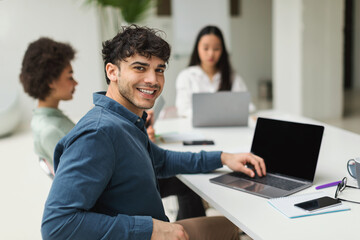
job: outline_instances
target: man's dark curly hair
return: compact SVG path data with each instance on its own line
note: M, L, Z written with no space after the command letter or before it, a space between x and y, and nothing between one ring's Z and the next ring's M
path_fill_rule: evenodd
M29 44L24 56L20 76L20 80L23 86L25 92L35 99L45 100L46 97L50 95L50 91L49 84L58 78L66 67L74 58L76 51L68 44L57 42L49 38L42 37L37 40Z
M167 63L169 59L171 50L170 49L170 45L163 39L159 35L161 31L153 29L146 27L141 27L134 24L127 27L122 27L122 31L117 34L113 39L105 41L103 44L102 54L104 62L104 69L108 63L110 63L120 66L120 62L136 54L149 58L153 56L157 57ZM111 83L110 82L105 71L105 75L107 84Z

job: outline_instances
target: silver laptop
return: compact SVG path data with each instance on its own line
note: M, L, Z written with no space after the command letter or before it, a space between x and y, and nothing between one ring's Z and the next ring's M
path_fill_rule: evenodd
M156 101L156 102L153 107L154 115L154 123L157 120L160 115L160 113L165 105L165 100L161 95Z
M285 121L263 118L258 118L252 143L251 152L263 158L265 162L268 174L264 177L259 177L251 178L244 174L237 172L228 173L215 178L210 179L211 182L264 197L269 198L281 197L289 195L311 186L314 179L324 128L323 126Z
M192 98L193 114L192 119L194 127L209 127L232 126L247 126L248 124L249 109L250 99L250 92L238 92L222 91L224 92L208 93L193 93Z
M154 116L153 114L154 121L153 119L152 123L155 124L156 121L159 117L162 110L165 105L165 100L161 95L156 101L152 109L153 111ZM149 121L147 121L145 127L148 128L151 122Z

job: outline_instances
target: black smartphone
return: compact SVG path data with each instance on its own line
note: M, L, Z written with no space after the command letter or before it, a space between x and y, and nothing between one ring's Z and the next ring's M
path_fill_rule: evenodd
M192 141L183 141L183 145L214 145L214 141L210 140L196 140Z
M330 197L325 196L327 197L323 197L307 201L295 204L293 205L307 211L313 211L322 209L328 207L339 205L341 204L341 201L339 199L335 199Z

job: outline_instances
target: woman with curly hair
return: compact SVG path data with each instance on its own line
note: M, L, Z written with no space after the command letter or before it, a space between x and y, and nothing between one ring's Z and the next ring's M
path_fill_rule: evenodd
M53 173L53 157L54 149L58 141L70 131L76 125L58 108L60 100L71 100L75 91L75 87L78 83L73 77L73 72L71 62L74 58L75 54L75 50L68 44L57 42L51 39L43 37L29 44L22 62L22 66L20 76L20 80L26 93L32 97L38 100L38 106L33 111L33 115L31 123L31 127L33 132L35 152L48 166L49 170Z

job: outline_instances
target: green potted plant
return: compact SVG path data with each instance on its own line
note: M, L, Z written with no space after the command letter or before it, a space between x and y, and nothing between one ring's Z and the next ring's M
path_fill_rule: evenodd
M136 23L144 19L148 10L152 7L154 2L156 3L157 0L86 0L86 4L94 4L97 6L97 10L99 17L100 29L100 33L101 41L104 41L113 37L119 30L122 25L127 25L132 23Z
M129 24L138 22L144 18L147 11L152 5L151 3L155 0L86 0L90 3L95 3L101 7L111 7L118 10L121 14L122 17L125 22Z

